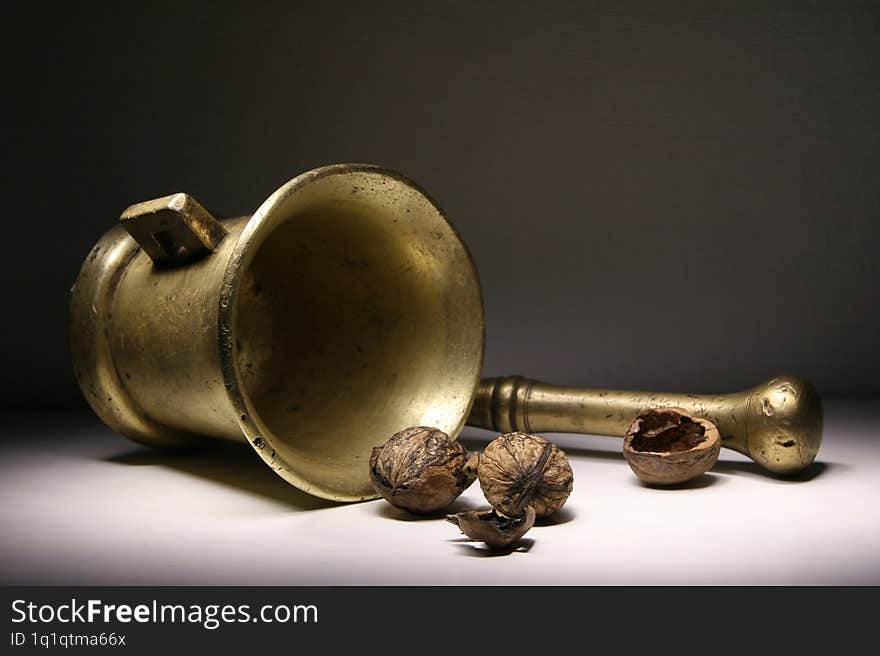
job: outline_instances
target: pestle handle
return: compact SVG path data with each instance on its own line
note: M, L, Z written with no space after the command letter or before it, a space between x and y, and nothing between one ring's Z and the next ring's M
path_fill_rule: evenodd
M532 433L580 433L623 437L638 414L647 409L661 407L678 407L694 415L709 419L718 427L724 446L745 454L771 473L782 475L797 474L813 462L821 444L823 421L821 399L810 382L796 376L780 375L743 392L718 395L705 395L588 389L552 385L517 376L483 379L479 385L468 421L469 425L501 432L522 431Z

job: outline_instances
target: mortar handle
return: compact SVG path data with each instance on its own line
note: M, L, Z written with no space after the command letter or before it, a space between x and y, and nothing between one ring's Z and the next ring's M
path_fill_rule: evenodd
M705 395L588 389L551 385L517 376L483 379L479 385L468 421L469 425L501 432L522 431L532 433L580 433L623 437L637 414L649 408L678 407L694 415L709 419L719 428L723 446L745 454L772 474L789 475L799 473L814 461L821 443L823 423L821 399L812 385L801 377L780 375L743 392L720 395Z
M228 233L220 222L192 197L182 192L167 196L131 205L120 215L120 223L157 266L171 266L192 261L214 252Z

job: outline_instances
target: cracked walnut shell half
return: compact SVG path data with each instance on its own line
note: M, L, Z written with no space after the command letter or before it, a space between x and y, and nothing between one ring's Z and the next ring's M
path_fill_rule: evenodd
M655 485L672 485L686 482L700 476L714 466L720 452L721 440L717 427L707 419L692 416L679 408L659 408L643 412L632 423L624 439L623 448L624 456L634 473L645 483Z
M492 550L501 550L515 547L522 537L533 526L535 519L535 513L533 508L529 506L522 517L514 519L500 514L493 508L459 513L447 516L447 520L459 527L460 531L473 540L485 542Z

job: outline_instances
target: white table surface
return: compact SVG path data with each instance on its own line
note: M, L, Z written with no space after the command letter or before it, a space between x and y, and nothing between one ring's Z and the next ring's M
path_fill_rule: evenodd
M381 501L338 506L304 495L273 474L246 445L230 445L198 453L170 454L151 451L114 434L91 415L49 413L11 416L0 446L0 584L202 585L528 584L880 584L880 401L826 401L825 437L817 465L797 481L769 478L739 454L723 450L717 467L695 487L662 491L641 486L621 457L619 438L547 435L568 452L575 474L574 491L556 523L530 530L526 549L495 557L478 544L467 542L454 526L441 519L415 519ZM461 439L470 448L478 448L493 436L488 432L467 428ZM485 505L477 483L460 498L458 509Z

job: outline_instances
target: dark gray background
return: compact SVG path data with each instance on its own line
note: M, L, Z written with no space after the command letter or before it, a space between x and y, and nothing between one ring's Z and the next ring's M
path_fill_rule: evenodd
M470 247L482 277L487 314L486 374L520 373L565 383L697 391L731 391L783 370L806 374L826 396L880 394L876 247L880 209L880 9L876 3L413 2L340 2L219 5L142 3L90 8L30 4L6 22L4 40L4 197L2 399L13 406L83 405L68 366L66 323L68 289L91 245L129 203L182 190L223 214L250 213L276 187L300 172L327 163L362 160L401 170L426 188L448 212Z

